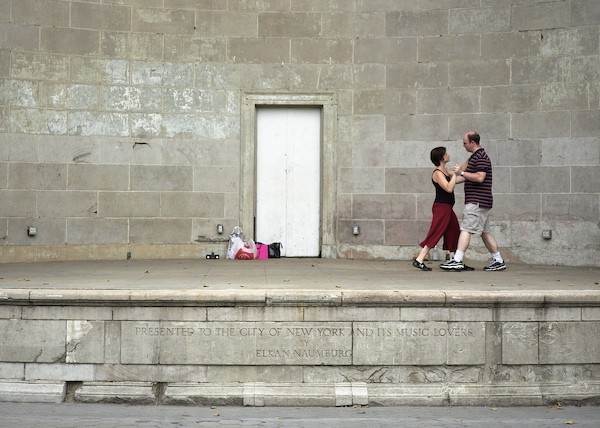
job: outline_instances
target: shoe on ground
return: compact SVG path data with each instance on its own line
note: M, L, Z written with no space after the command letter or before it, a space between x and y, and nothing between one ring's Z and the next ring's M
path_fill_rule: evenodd
M506 266L504 262L500 262L495 260L489 265L484 267L484 271L498 271L505 270L506 268Z
M430 271L433 270L429 267L428 267L423 263L419 262L416 260L415 259L412 263L412 266L423 271Z
M452 259L447 262L442 264L440 264L440 268L444 270L456 271L457 270L464 270L465 266L463 262L461 260L460 262L453 259Z

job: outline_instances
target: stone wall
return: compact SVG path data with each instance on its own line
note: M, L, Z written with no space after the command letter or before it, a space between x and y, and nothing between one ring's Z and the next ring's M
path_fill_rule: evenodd
M197 257L214 250L223 252L226 236L216 234L216 224L224 224L226 232L240 222L243 182L253 178L242 175L242 101L248 93L329 94L336 101L333 140L334 167L323 180L335 180L334 204L325 204L332 220L333 248L323 252L326 256L364 258L410 258L427 230L432 199L430 148L446 145L454 161L463 161L467 155L460 142L463 132L476 128L494 163L494 231L508 261L577 265L598 265L600 258L600 46L600 4L595 0L548 1L524 0L431 1L307 0L147 0L81 1L59 0L0 0L0 261L138 257ZM553 240L541 239L544 229L553 230ZM26 234L29 224L38 227L36 236ZM485 258L480 245L470 256ZM362 228L359 237L351 234L354 223Z
M558 401L562 403L598 403L600 398L600 309L596 291L548 293L542 292L404 291L356 291L291 293L285 290L253 290L224 293L206 291L172 292L140 290L36 290L4 289L5 299L0 310L0 401L40 401L121 402L171 404L300 405L336 406L359 405L539 405Z

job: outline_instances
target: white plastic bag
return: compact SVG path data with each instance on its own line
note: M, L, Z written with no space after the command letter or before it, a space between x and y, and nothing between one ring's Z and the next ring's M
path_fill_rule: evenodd
M227 259L234 260L236 255L239 250L244 244L244 236L240 226L235 226L230 234L230 238L229 243L227 254Z
M238 236L232 236L230 239L229 245L227 253L227 258L233 260L235 259L236 255L239 251L240 249L244 247L244 241Z
M257 254L257 249L255 243L252 239L246 240L240 226L235 226L230 236L229 245L227 253L227 258L231 260L252 260L256 258Z
M235 255L235 260L253 260L256 258L257 252L256 246L253 240L249 239L251 240L246 241L243 246L239 249Z

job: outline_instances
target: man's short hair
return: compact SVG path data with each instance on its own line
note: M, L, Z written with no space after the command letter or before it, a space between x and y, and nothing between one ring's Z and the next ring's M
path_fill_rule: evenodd
M474 141L478 146L480 143L480 135L476 132L474 131L470 131L472 132L467 133L467 138L468 136L469 141Z

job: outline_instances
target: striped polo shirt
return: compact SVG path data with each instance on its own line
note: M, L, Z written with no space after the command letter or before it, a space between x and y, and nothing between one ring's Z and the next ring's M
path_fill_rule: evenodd
M485 172L486 176L482 183L478 183L469 181L464 182L465 203L475 203L484 208L492 208L493 204L492 187L492 166L491 161L483 148L480 148L472 154L469 159L466 171L470 173Z

